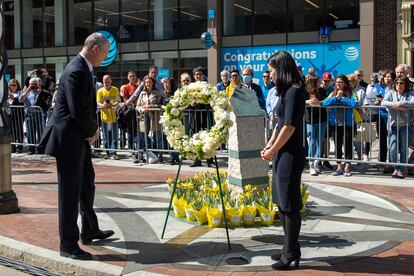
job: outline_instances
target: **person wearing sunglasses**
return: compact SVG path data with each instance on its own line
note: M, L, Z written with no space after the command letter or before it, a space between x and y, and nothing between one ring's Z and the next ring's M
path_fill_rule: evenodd
M267 70L263 73L262 77L263 79L263 84L261 87L264 98L265 99L267 99L269 92L274 86L274 84L271 80L270 76L270 72L271 71Z
M242 83L240 79L240 74L239 70L235 69L231 71L230 76L231 77L230 84L226 89L226 95L228 96L229 100L233 94L235 89L237 88L241 88L242 87Z
M8 84L8 100L6 103L6 109L5 107L6 112L9 116L11 135L12 142L23 143L24 132L23 131L24 113L24 109L17 107L7 107L10 105L15 106L19 106L24 105L18 101L19 97L23 94L20 84L16 79L11 79ZM12 153L21 153L23 149L23 145L11 145L11 149Z
M42 135L46 120L46 113L49 108L51 101L51 95L40 87L39 83L38 78L30 79L28 88L25 91L19 98L19 101L24 104L26 112L26 116L25 120L28 131L28 140L29 144L38 144ZM34 154L36 149L40 155L43 153L43 147L29 146L29 154Z
M390 163L407 163L408 143L407 137L410 137L410 127L412 127L414 115L414 92L409 90L410 82L407 77L403 76L404 77L396 77L394 84L394 90L388 91L381 103L381 105L387 107L388 115L387 125L390 153ZM401 179L405 177L406 167L400 165L396 165L392 177Z

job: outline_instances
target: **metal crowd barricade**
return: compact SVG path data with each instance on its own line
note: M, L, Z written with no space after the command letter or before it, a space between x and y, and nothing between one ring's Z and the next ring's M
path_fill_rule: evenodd
M373 165L388 165L395 166L414 167L414 164L408 162L409 156L409 146L414 147L414 125L413 121L403 125L405 135L405 139L407 146L405 160L400 160L397 162L390 162L389 133L390 129L387 125L387 119L382 115L380 110L386 110L386 107L373 105L366 105L354 108L347 106L305 106L311 114L316 108L318 115L319 121L314 123L313 116L310 116L310 125L318 124L321 125L321 114L326 111L327 122L322 141L321 152L325 147L329 147L327 150L328 156L322 158L322 153L317 156L309 156L308 151L310 145L309 134L305 117L304 118L304 145L306 149L306 160L332 161L350 163L357 163ZM351 113L352 125L338 125L338 116L344 116L342 121L346 121L346 111L350 109L355 110L361 114L362 124L356 124L355 112ZM396 148L399 156L400 148L405 146L400 144L399 133L397 131ZM363 131L364 126L368 129L365 134L364 138L358 140L356 134ZM329 121L330 112L333 112L335 119L335 124L331 125ZM347 147L351 147L351 159L345 156ZM344 144L340 149L335 145L342 140ZM338 149L344 153L342 158L338 158ZM320 126L317 138L321 137L322 133ZM400 123L398 119L395 127L400 128ZM333 141L334 148L328 146ZM365 154L368 159L362 159ZM375 128L375 131L368 131ZM414 110L414 108L406 108ZM348 135L351 135L351 140Z
M10 113L7 113L9 117L11 140L11 145L22 146L39 146L40 140L46 124L46 115L42 109L38 106L33 106L26 108L22 105L11 105L9 107Z

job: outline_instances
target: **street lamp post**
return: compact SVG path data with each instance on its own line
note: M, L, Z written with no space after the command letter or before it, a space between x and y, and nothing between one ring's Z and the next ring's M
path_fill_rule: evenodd
M0 0L0 214L19 212L17 197L11 187L11 159L10 134L8 126L8 122L3 111L3 106L7 100L8 96L8 91L5 79L5 72L7 65L7 54L4 45L4 7L4 1Z

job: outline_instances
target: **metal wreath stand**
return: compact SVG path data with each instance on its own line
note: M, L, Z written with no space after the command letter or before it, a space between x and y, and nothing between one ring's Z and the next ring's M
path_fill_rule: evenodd
M221 201L222 205L224 221L226 232L228 247L229 251L231 250L231 246L228 229L228 223L226 214L225 210L223 194L222 187L221 179L219 173L219 169L217 160L217 156L215 154L214 158L214 162L216 170L217 178L217 182L218 182ZM179 165L176 177L173 184L173 189L169 203L169 205L166 216L161 237L161 239L164 239L164 236L169 216L172 204L173 199L175 194L176 188L180 173L182 164L182 158L180 154L179 161Z

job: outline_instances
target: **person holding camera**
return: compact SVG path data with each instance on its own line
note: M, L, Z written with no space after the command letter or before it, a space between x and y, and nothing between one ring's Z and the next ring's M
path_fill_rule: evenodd
M104 86L97 91L97 105L101 110L102 130L105 143L105 149L111 149L106 151L105 159L110 159L119 160L119 157L116 153L115 149L117 149L118 141L118 128L116 112L115 108L120 101L120 94L118 88L112 86L112 78L108 75L103 76L103 82Z
M19 96L19 101L24 104L26 113L25 121L28 133L28 140L29 144L33 144L29 148L29 154L34 154L36 149L35 144L39 143L43 132L46 120L46 113L49 108L49 101L50 95L39 86L38 78L33 78L29 80L29 85L25 91ZM43 149L40 145L37 150L39 154L43 154Z
M43 89L47 90L49 89L51 80L52 80L46 68L42 68L44 69L35 69L27 73L27 76L24 83L28 88L30 79L35 78L39 78L41 79L41 83L38 85Z

